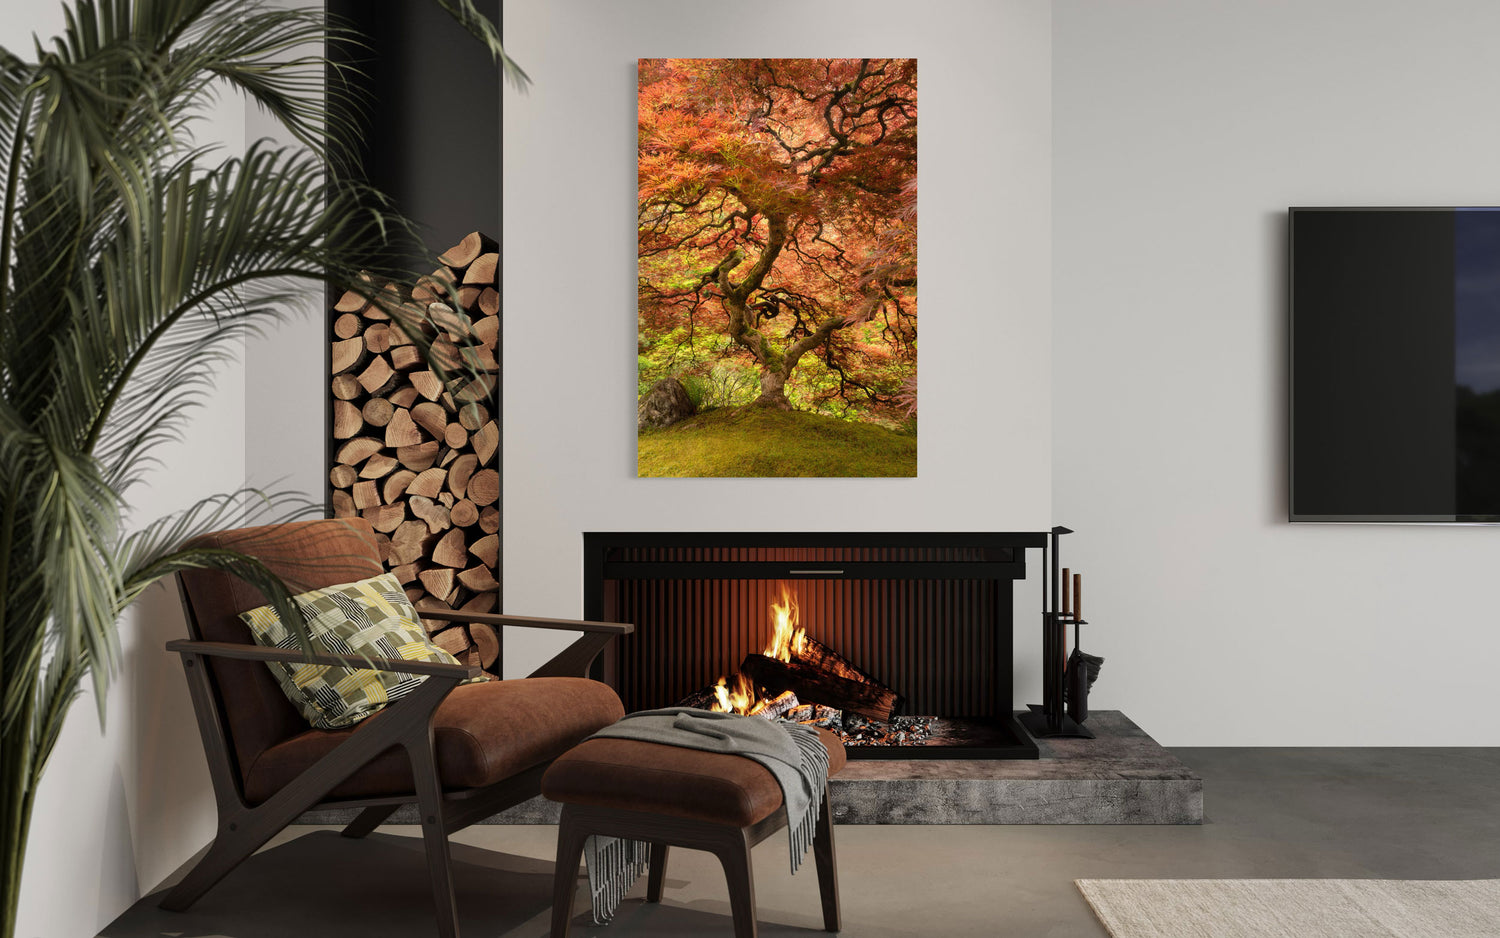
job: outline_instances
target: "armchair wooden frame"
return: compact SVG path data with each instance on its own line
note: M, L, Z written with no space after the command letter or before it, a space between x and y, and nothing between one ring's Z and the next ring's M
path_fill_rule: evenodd
M217 834L206 854L160 902L162 909L184 911L246 858L309 809L358 807L363 809L341 832L356 839L370 833L403 804L417 803L441 937L457 938L458 930L447 835L538 794L546 762L487 787L443 791L435 759L433 717L441 701L463 680L481 673L479 669L450 664L329 655L307 656L299 651L233 643L203 641L191 604L182 596L191 639L170 641L165 648L181 655L213 785L218 815ZM359 729L263 803L248 803L218 691L206 659L215 657L269 662L286 661L372 669L426 676L421 688L388 707L379 720ZM527 677L584 676L591 662L614 637L635 631L629 624L420 609L423 618L481 624L580 631L585 633ZM329 792L380 754L395 747L403 749L411 763L415 792L381 797L325 800Z

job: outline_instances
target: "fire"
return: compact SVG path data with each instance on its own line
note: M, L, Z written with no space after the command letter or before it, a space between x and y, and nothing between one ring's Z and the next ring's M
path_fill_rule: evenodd
M756 689L743 674L737 672L733 677L733 687L729 683L729 679L721 676L714 688L716 702L711 709L715 712L729 712L747 715L754 715L770 709L773 716L797 706L799 702L792 691L785 691L772 700L758 694Z
M757 701L758 694L747 678L742 674L736 672L734 676L734 687L730 687L725 677L721 676L714 688L717 700L713 709L717 712L729 712L743 714L753 712L752 707Z
M792 691L785 691L772 700L762 696L757 688L744 674L737 672L730 678L721 676L713 689L717 699L712 708L715 712L728 712L751 715L767 711L773 716L799 704ZM798 605L789 588L783 583L780 601L772 603L770 612L774 627L771 642L761 654L786 662L791 662L794 656L802 654L806 646L806 633L799 625Z
M771 612L774 623L774 630L771 642L762 653L766 656L785 662L789 662L804 651L806 638L805 632L799 625L799 612L795 598L784 583L781 588L781 601L772 603Z

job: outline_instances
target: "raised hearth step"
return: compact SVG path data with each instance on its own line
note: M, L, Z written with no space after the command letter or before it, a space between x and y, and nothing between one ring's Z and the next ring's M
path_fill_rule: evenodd
M1201 824L1203 819L1203 780L1119 711L1092 712L1087 724L1097 739L1038 739L1039 760L852 760L830 785L835 821L850 824ZM556 824L561 807L538 796L480 823ZM343 824L353 819L356 810L308 812L299 821L304 824ZM406 805L387 823L416 824L415 810Z

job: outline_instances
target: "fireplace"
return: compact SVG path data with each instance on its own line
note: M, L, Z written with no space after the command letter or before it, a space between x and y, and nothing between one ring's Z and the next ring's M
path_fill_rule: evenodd
M856 713L845 730L847 751L852 758L1037 758L1037 748L1014 720L1012 693L1012 586L1025 576L1026 549L1046 546L1043 533L585 533L585 618L635 623L636 634L614 644L599 662L597 676L614 686L629 711L702 701L718 678L731 675L771 641L772 606L792 598L807 636L902 697L894 728L921 726L921 731L864 734L866 725ZM801 715L828 715L820 700L802 700Z

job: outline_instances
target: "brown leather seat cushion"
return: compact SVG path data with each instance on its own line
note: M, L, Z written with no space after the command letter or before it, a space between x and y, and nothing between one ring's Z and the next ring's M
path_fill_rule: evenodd
M615 691L604 684L582 678L551 677L487 682L456 687L439 706L434 717L436 760L444 789L479 787L497 782L560 755L593 732L622 718L624 710ZM246 772L246 797L253 803L264 801L353 733L383 718L385 710L348 729L335 731L309 730L267 748ZM393 749L382 754L333 790L329 797L370 797L413 792L410 762L404 750Z
M542 793L548 798L560 802L644 812L749 827L782 807L781 789L770 771L749 758L626 739L602 738L586 740L558 758L542 777ZM843 746L832 732L817 730L829 752L829 776L836 774L847 762Z

